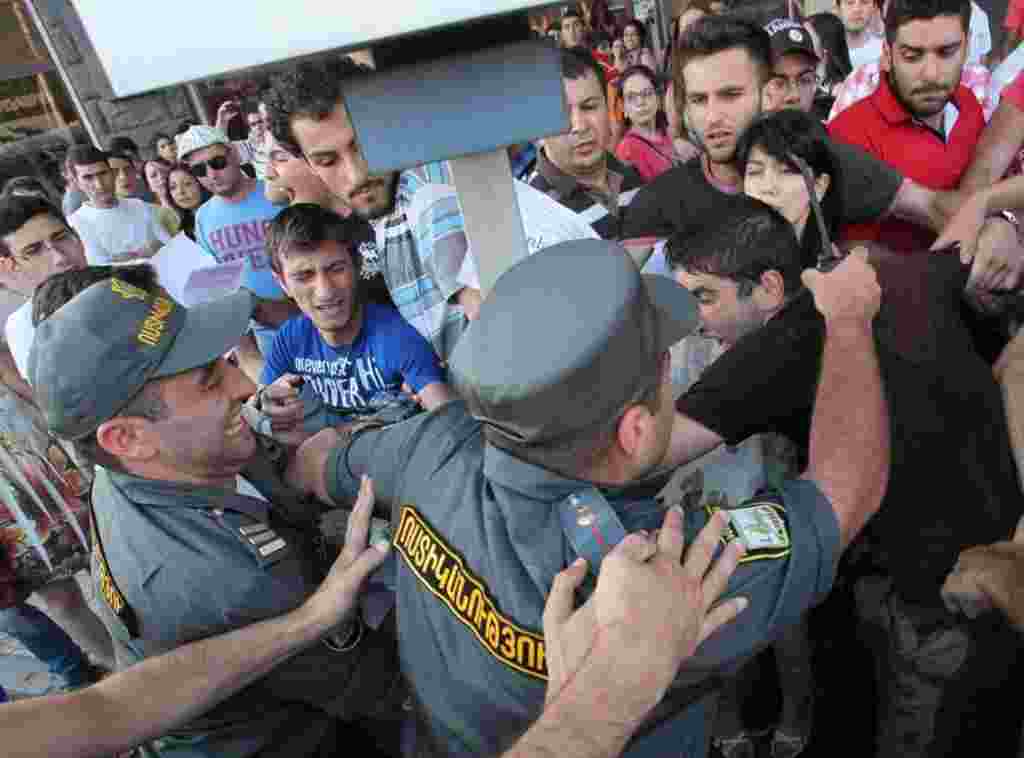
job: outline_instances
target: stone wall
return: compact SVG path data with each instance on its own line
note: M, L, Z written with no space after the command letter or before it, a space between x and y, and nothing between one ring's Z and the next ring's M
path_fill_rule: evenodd
M82 115L90 121L101 147L105 147L111 138L117 136L129 136L142 148L144 157L149 155L149 145L156 132L173 133L177 125L186 118L198 120L184 87L173 87L154 93L119 99L115 98L93 47L86 34L76 11L68 0L31 0L53 43L58 65L64 69L84 111ZM160 33L159 29L139 30L139 34Z

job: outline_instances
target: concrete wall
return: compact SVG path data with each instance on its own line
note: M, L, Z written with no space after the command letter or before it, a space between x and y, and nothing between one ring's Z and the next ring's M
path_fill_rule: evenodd
M113 136L128 136L135 140L146 156L152 136L158 132L173 132L175 127L186 118L197 118L184 87L174 87L156 93L121 99L115 99L92 46L86 35L77 13L68 0L28 0L35 8L44 30L51 43L56 63L63 71L84 118L89 121L94 135L103 148ZM137 34L166 34L155 17L153 29L139 29Z

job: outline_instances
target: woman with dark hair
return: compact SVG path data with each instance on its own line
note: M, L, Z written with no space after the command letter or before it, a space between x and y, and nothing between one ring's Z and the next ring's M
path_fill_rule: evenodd
M161 207L167 208L171 207L169 196L166 189L166 175L170 170L172 164L160 158L143 161L142 173L148 187L157 199Z
M143 162L142 173L148 188L153 194L157 201L157 216L160 223L172 237L181 230L181 214L171 202L167 189L166 176L172 165L161 159L151 159Z
M657 65L655 58L649 47L648 31L643 22L637 19L633 19L624 26L622 35L625 51L626 62L630 65L644 65L652 70L656 69Z
M166 193L170 202L170 206L177 212L181 220L181 230L191 239L195 242L195 214L198 208L209 199L210 195L194 177L188 167L183 164L174 164L167 173L165 177Z
M814 114L826 119L835 99L834 92L852 71L852 67L845 29L839 17L834 14L825 12L811 15L806 19L805 24L815 41L820 54L821 62L819 69L819 89L814 102Z
M635 167L647 183L677 163L672 138L668 131L668 123L666 114L662 107L661 88L657 77L651 69L637 64L627 69L618 82L624 106L624 126L626 130L614 153L618 159Z
M815 192L822 209L828 234L834 239L838 228L841 205L839 168L828 146L828 136L824 126L811 115L794 109L786 109L762 117L750 125L737 145L737 159L744 182L744 192L776 208L793 226L802 246L804 267L814 267L823 243L812 210L807 187L793 156L797 156L807 163L813 175Z
M169 165L175 163L177 159L176 146L173 138L165 133L159 132L154 135L151 144L153 151L158 158L164 161Z

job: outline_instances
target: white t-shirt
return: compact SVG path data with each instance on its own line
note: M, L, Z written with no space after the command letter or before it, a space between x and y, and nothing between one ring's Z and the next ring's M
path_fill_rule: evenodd
M18 370L24 379L28 382L28 363L30 351L33 343L35 328L32 323L32 300L30 299L8 317L5 324L5 336Z
M600 239L592 227L577 214L544 193L523 182L516 180L514 184L529 255L533 254L539 250L562 242L581 239ZM479 276L472 250L468 250L456 279L460 285L474 289L480 289ZM421 193L425 199L428 193Z
M83 242L88 263L92 265L103 265L135 258L149 257L148 247L155 241L166 243L171 237L159 221L156 207L134 198L122 198L114 208L105 209L97 208L87 203L67 219Z
M864 64L877 62L881 57L883 45L883 38L875 35L871 35L866 43L858 47L849 46L850 57L853 70Z

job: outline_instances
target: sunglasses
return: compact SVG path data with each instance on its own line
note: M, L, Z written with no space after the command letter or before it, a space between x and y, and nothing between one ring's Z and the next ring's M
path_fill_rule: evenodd
M211 158L207 161L190 164L189 168L192 175L198 178L206 177L207 168L218 171L225 169L228 163L228 157L223 155Z

